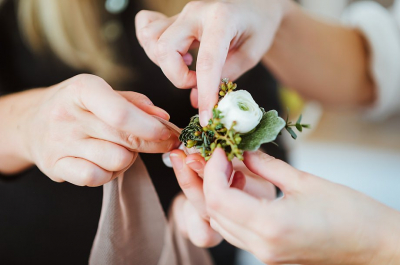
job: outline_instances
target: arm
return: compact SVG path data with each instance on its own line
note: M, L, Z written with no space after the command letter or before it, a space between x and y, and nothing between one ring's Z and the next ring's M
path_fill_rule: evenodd
M32 164L28 157L25 143L22 141L23 137L23 131L26 130L27 118L34 108L34 106L40 104L46 94L46 90L42 89L35 89L27 91L9 95L0 98L0 145L0 173L7 174L11 174L19 172L31 166Z
M101 78L90 75L80 75L48 88L37 89L7 96L0 98L0 114L2 118L0 126L0 172L8 174L16 173L34 164L38 166L41 171L54 181L67 181L77 185L98 186L110 181L115 173L127 168L133 161L137 152L157 153L167 152L177 144L177 137L171 137L170 131L152 116L155 115L167 120L170 116L163 110L153 105L151 101L145 96L134 92L116 92Z
M297 5L293 4L290 10L282 21L270 50L264 57L263 61L276 75L284 84L293 88L306 98L314 99L329 105L361 106L369 104L374 100L374 85L369 74L369 56L366 42L359 31L343 26L320 21L307 14Z

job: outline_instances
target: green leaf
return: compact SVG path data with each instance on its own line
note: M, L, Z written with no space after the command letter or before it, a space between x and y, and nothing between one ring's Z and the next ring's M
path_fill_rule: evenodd
M299 124L301 124L302 116L303 115L300 115L296 123Z
M304 128L308 128L307 129L311 128L310 124L304 124L300 125Z
M302 132L302 127L300 123L296 123L296 125L295 125L298 131L301 132Z
M290 127L286 127L286 129L290 134L292 137L292 138L296 140L297 139L297 135L296 134Z
M259 124L253 132L249 133L241 136L242 140L239 146L240 149L247 151L254 151L260 148L261 145L265 143L269 143L274 141L282 129L285 127L286 123L282 118L278 116L277 110L272 110L265 113L264 114Z

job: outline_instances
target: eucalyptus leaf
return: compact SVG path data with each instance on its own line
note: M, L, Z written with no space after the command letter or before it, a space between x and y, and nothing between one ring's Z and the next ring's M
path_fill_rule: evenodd
M299 124L301 124L302 116L303 115L300 115L296 123Z
M297 135L296 134L290 127L286 127L286 129L290 134L292 137L292 138L296 140L297 139Z
M250 133L241 136L242 140L239 146L240 149L247 151L254 151L259 149L262 144L267 143L273 142L279 134L286 124L285 120L278 116L277 110L272 110L265 113L264 114L260 122L254 131Z

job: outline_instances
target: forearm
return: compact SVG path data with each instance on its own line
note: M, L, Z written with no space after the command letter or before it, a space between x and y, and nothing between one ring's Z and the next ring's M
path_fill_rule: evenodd
M273 45L263 60L281 82L297 91L305 98L317 100L327 105L354 106L361 106L370 104L374 99L374 86L369 75L368 66L369 62L366 42L361 34L356 30L339 25L318 21L307 14L297 5L293 4L278 29Z
M29 160L28 149L27 151L24 135L28 129L27 126L27 122L34 106L37 106L42 100L45 89L36 89L0 97L0 173L7 174L12 174L17 173L33 165Z

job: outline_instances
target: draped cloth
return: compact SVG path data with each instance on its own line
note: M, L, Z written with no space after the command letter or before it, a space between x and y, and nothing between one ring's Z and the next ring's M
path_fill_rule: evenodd
M97 232L91 252L89 264L96 265L120 265L124 264L145 265L211 265L212 261L207 251L196 247L183 237L176 228L172 217L168 222L161 206L156 192L145 166L137 153L135 161L126 171L116 172L112 181L104 185L103 203Z

